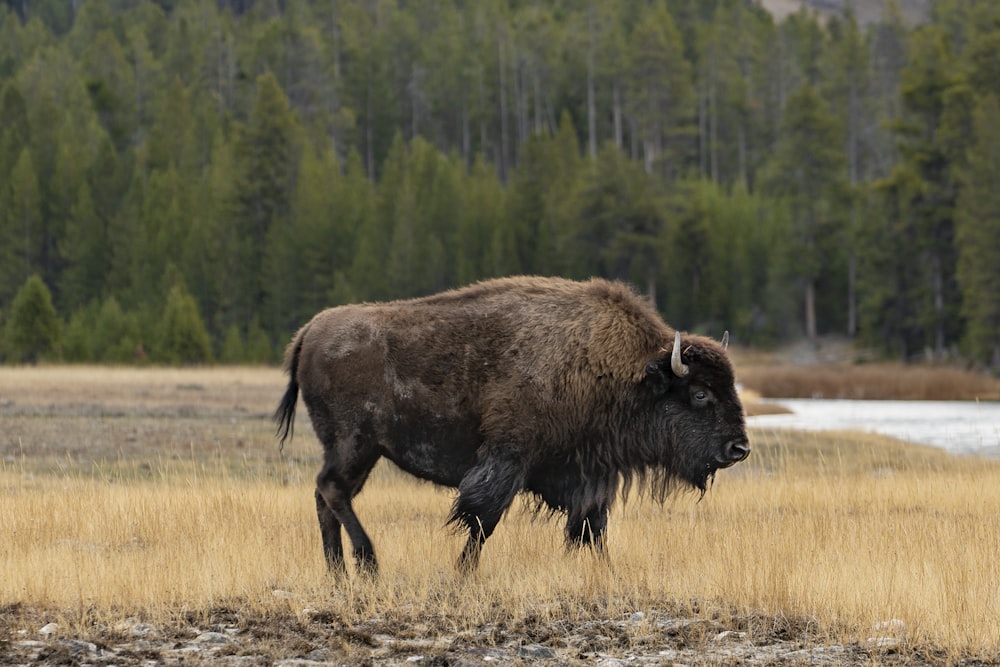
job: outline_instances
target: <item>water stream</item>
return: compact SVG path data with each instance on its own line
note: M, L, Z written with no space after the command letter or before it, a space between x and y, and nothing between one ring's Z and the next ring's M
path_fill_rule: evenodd
M955 453L969 453L1000 458L1000 402L892 401L807 399L772 399L767 401L792 409L792 414L778 415L764 415L748 418L748 426L756 428L815 430L847 430L879 433L907 441L940 447Z

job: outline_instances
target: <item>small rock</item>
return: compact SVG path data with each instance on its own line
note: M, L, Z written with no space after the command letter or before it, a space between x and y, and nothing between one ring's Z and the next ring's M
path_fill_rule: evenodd
M906 626L905 622L899 619L894 618L874 624L873 628L878 633L876 636L868 638L867 642L871 647L884 650L897 648L901 645L906 634Z
M425 656L419 655L414 655L406 658L406 663L418 663L423 661L426 659Z
M56 633L59 629L59 625L55 623L48 623L39 630L39 634L48 637Z
M870 647L884 650L897 648L902 644L902 640L895 637L869 637L867 641Z
M96 644L79 640L71 640L63 643L63 644L70 652L74 657L79 658L81 653L84 653L92 655L99 655L99 650Z
M225 634L217 632L204 632L196 637L193 641L196 643L213 644L217 644L236 643L236 640Z
M533 644L531 645L522 646L517 648L517 653L523 657L537 659L548 659L555 658L556 654L555 650L549 647Z
M48 646L45 642L32 640L20 640L11 644L16 648L28 650L42 649Z
M906 633L906 623L900 619L893 618L888 620L877 623L873 626L873 629L885 633L890 633L894 636L900 636Z
M149 624L143 623L137 623L129 630L132 637L138 638L157 637L161 634L158 628Z

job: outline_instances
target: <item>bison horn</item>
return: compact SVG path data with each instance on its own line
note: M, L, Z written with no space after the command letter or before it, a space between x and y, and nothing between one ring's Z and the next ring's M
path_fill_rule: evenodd
M681 335L679 331L675 331L675 337L673 349L671 357L671 366L673 373L679 377L684 377L688 375L689 371L689 367L682 362L681 357Z
M725 351L728 348L729 340L729 332L725 331L722 338L721 343L722 346Z

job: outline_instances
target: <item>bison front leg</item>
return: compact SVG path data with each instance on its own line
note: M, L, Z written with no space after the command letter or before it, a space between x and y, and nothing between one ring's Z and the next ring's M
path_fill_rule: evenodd
M571 514L567 521L566 530L567 543L572 546L585 546L593 548L597 553L603 554L605 549L605 533L608 516L608 508L605 504L591 509L583 515L575 517Z
M526 476L523 464L508 456L494 456L486 459L468 471L459 484L459 494L455 502L449 523L460 523L468 527L469 535L457 565L460 571L467 573L477 568L483 544L493 532L500 519L509 507L517 493L523 488Z

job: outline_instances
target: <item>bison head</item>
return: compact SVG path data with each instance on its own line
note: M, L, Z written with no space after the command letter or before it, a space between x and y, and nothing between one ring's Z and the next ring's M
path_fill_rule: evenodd
M655 466L661 468L671 477L685 481L703 492L717 470L731 466L747 457L750 452L742 405L736 391L734 374L724 346L708 338L690 335L682 337L677 331L672 348L647 364L643 382L646 401L652 404L649 440L655 450L652 454Z

